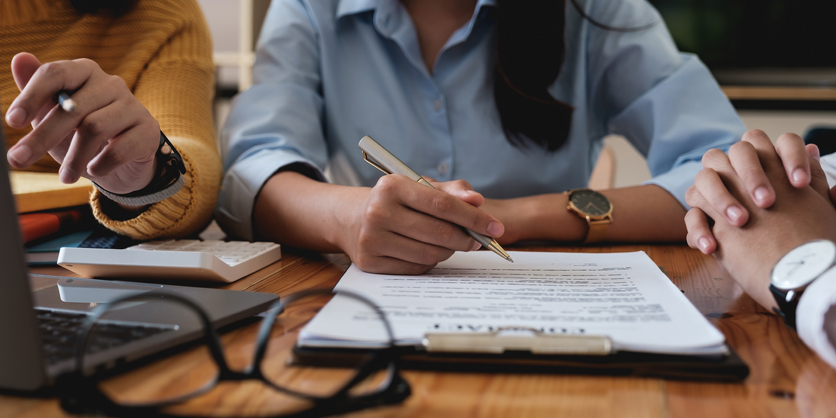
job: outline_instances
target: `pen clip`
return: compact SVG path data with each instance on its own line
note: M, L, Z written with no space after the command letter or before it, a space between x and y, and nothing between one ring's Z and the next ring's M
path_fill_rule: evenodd
M367 152L361 150L363 157L365 161L385 174L392 174L392 173L376 162L373 158L369 156Z

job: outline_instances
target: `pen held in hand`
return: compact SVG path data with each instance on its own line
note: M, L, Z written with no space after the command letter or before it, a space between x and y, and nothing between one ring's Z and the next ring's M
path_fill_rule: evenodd
M362 152L366 161L370 164L386 174L402 174L417 182L435 189L432 185L369 136L364 136L360 141L358 145ZM462 227L464 232L485 247L508 261L513 263L513 259L508 254L493 238Z
M56 96L60 107L67 112L71 112L75 110L76 105L73 99L72 99L67 91L61 90Z

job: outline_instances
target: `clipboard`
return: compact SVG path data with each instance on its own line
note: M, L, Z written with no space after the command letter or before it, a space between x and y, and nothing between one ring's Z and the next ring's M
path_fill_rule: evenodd
M548 335L535 330L529 335L505 335L502 331L525 329L520 327L509 327L492 332L478 333L427 333L421 345L395 347L400 367L405 369L464 372L517 373L544 373L648 377L678 380L719 381L735 382L744 380L749 375L749 368L727 344L725 354L697 355L665 354L614 350L612 342L607 336L583 335ZM360 364L372 348L313 347L296 345L290 362L294 365L320 367L354 367Z
M337 292L355 292L383 306L398 306L389 322L397 337L397 350L404 368L481 372L542 372L660 377L673 379L738 381L748 376L749 368L728 346L721 332L704 317L644 252L633 252L605 254L514 252L519 264L511 268L488 252L459 252L437 266L434 274L416 279L367 273L351 265L335 288ZM339 295L329 301L301 331L294 361L298 364L338 364L354 361L366 351L385 346L385 336L367 326L372 311ZM587 285L591 279L595 286L608 286L598 299L597 287L590 292ZM630 296L625 299L623 289L630 290ZM427 333L446 332L443 336Z

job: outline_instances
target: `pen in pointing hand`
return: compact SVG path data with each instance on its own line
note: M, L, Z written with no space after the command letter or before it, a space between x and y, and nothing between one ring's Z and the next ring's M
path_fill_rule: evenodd
M373 139L368 136L364 136L360 141L358 145L362 152L365 160L370 164L387 174L402 174L415 181L429 187L434 188L431 184L401 161ZM465 233L466 233L482 245L500 256L506 260L513 262L512 258L508 254L493 238L462 227Z
M72 112L75 108L75 102L70 96L68 92L64 90L60 90L56 95L58 103L64 111L68 112Z

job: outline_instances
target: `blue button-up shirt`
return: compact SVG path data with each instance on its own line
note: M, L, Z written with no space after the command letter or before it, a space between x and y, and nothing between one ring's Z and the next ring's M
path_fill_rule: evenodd
M584 12L598 22L614 27L633 28L656 23L648 29L629 31L606 30L594 25L568 4L565 31L566 54L561 73L549 90L554 98L575 107L568 141L554 153L534 146L514 147L505 138L493 97L495 38L494 0L480 0L470 21L452 35L440 52L432 72L427 70L410 16L398 0L273 0L261 33L254 70L254 85L237 97L222 134L225 172L216 215L219 222L230 234L249 239L253 238L252 213L255 198L266 181L279 169L293 163L307 164L320 177L340 184L372 186L382 174L364 161L356 144L363 135L370 135L420 174L440 180L465 179L487 198L507 198L555 192L586 186L606 134L623 134L647 159L653 183L665 188L685 206L684 195L700 166L701 155L711 147L725 149L743 135L745 127L705 66L694 56L678 52L657 12L645 0L587 1Z

